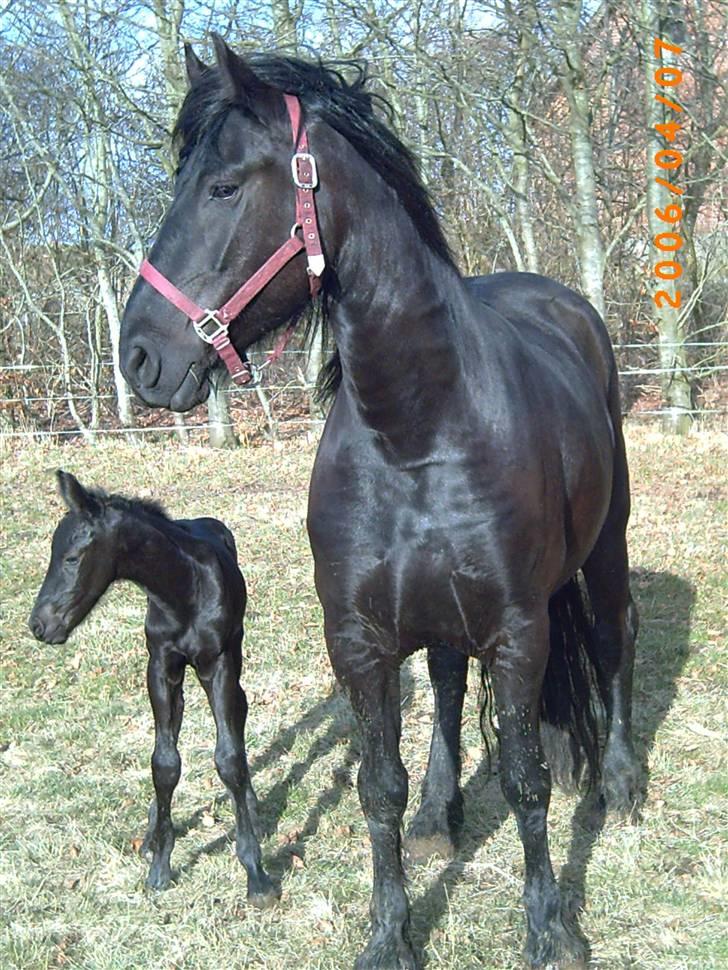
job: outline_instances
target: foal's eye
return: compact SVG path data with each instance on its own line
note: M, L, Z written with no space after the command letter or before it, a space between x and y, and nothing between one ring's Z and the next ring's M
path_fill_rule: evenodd
M238 186L234 184L219 184L212 187L210 194L212 199L221 199L223 200L232 198L236 193L238 189Z

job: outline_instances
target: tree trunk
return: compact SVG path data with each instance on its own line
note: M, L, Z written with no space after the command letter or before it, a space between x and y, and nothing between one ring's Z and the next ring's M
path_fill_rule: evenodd
M513 173L512 180L516 195L515 205L526 269L531 272L538 272L539 268L533 218L533 209L529 198L530 182L527 126L523 112L525 97L525 77L535 36L534 10L531 3L518 4L514 7L508 2L504 8L518 31L518 54L513 83L506 99L507 113L505 135L513 154Z
M605 249L599 225L597 203L596 179L591 134L591 114L581 47L583 36L579 23L582 6L581 0L561 0L556 6L557 30L557 43L563 56L561 82L569 107L568 124L572 151L578 218L575 228L582 290L603 319L605 315L604 285Z
M658 333L663 405L666 411L663 417L663 429L673 433L686 433L692 425L693 392L689 376L686 342L687 335L687 314L682 312L681 303L686 295L678 281L656 277L652 267L661 260L681 263L680 253L661 253L651 245L648 289L653 317ZM654 95L665 93L656 86L654 74L657 69L670 63L671 55L665 50L661 59L654 54L653 38L673 41L665 32L661 17L659 0L643 0L645 39L647 146L647 217L651 239L666 232L680 233L680 222L668 223L658 217L657 210L665 211L667 206L683 204L680 195L672 193L656 181L658 177L673 184L678 184L677 172L666 172L656 164L654 155L666 147L654 125L683 120L673 110L657 101Z
M230 404L228 391L230 387L230 381L227 375L220 378L215 386L211 388L207 404L209 420L209 444L215 448L235 448L239 446L239 440L235 434L230 414Z

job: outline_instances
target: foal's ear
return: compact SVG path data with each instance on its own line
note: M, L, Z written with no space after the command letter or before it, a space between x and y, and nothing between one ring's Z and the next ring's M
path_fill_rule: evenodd
M272 93L272 89L261 80L248 65L246 61L232 50L219 34L213 32L212 37L224 95L228 101L242 103L255 112L255 104L261 97L268 96Z
M97 499L83 487L79 481L71 474L58 469L56 475L60 494L69 510L88 515L96 514L101 510L101 506Z
M208 66L198 57L189 43L185 43L184 48L186 70L190 87L194 87L201 79L204 74L209 70Z

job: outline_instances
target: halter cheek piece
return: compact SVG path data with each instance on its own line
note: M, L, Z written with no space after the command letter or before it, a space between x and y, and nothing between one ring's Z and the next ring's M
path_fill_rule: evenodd
M301 104L296 96L284 94L293 134L294 154L291 160L291 171L295 188L296 208L295 221L289 238L235 293L223 306L215 310L202 308L180 291L145 258L139 270L140 276L191 320L196 333L203 341L212 345L226 365L233 381L239 385L248 384L253 378L250 362L241 360L230 339L228 331L231 323L280 270L296 255L305 249L308 261L309 288L312 298L319 294L325 262L321 244L316 213L314 191L318 184L318 173L315 158L309 151L307 133L301 122ZM266 366L279 358L293 333L293 325L286 330L262 366Z

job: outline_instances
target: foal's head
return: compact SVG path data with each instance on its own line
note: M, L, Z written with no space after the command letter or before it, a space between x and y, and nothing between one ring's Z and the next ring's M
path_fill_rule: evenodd
M116 516L107 509L102 494L86 490L74 476L58 470L57 477L60 494L69 510L58 525L53 536L51 558L44 581L38 594L29 621L30 628L37 639L53 644L64 643L71 632L87 615L115 577L117 539L111 520Z

